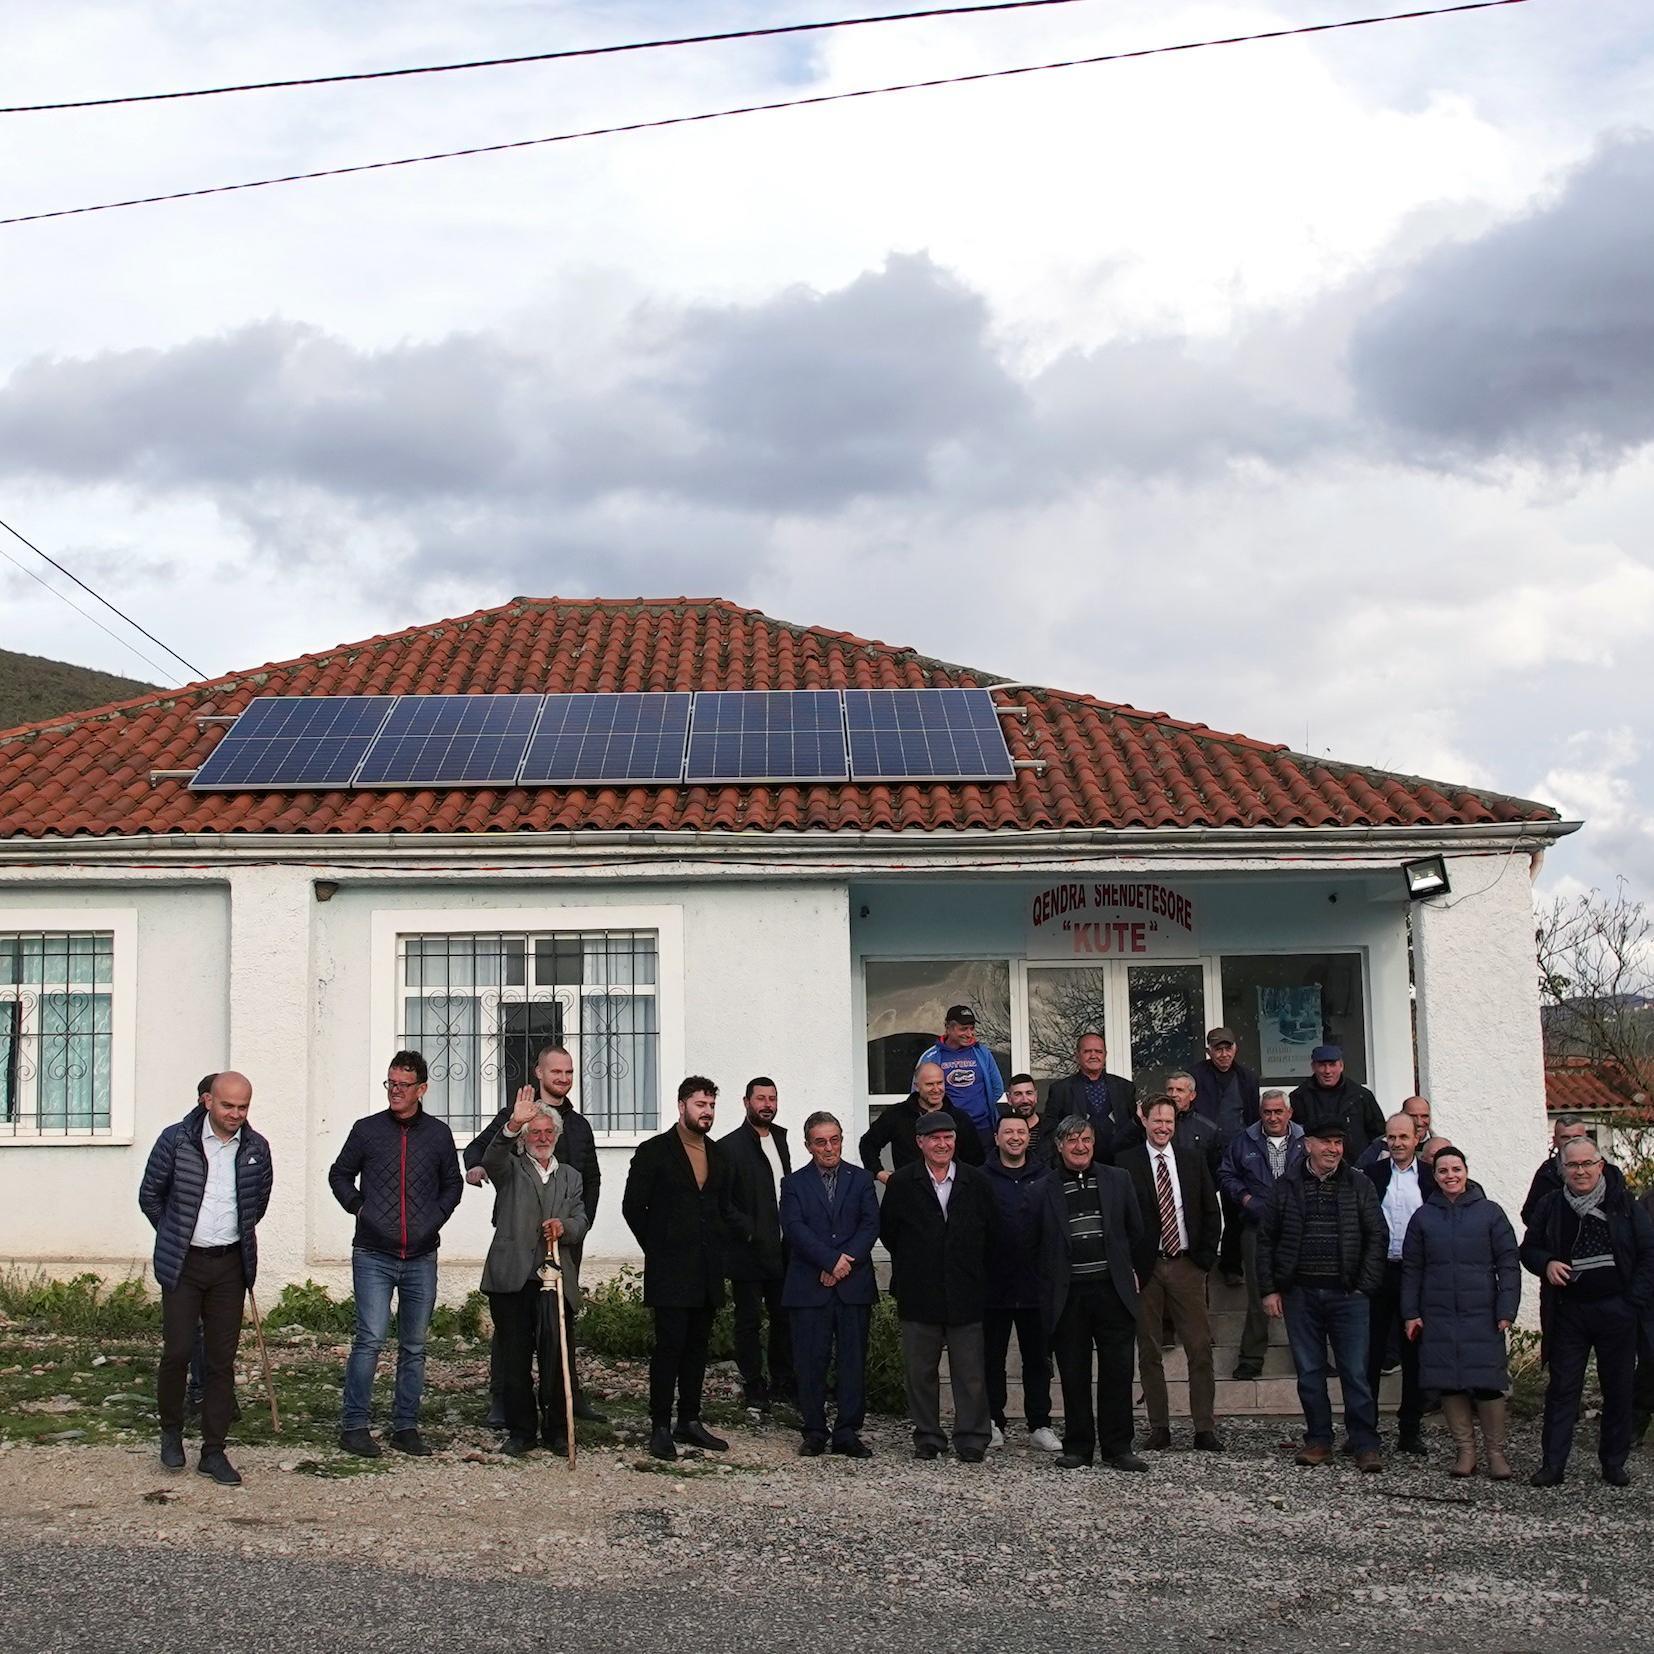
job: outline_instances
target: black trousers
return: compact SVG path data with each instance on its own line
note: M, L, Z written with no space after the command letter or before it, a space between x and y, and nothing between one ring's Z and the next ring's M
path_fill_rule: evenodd
M580 1402L582 1391L576 1361L575 1323L576 1309L571 1297L564 1295L564 1336L567 1343L570 1386L576 1405ZM504 1380L498 1323L496 1321L490 1345L490 1398L504 1417Z
M790 1396L796 1388L788 1313L781 1307L782 1280L730 1280L733 1309L733 1341L736 1363L749 1398ZM762 1330L765 1311L768 1315L768 1379L766 1383Z
M1423 1416L1423 1396L1419 1380L1419 1343L1406 1337L1401 1321L1402 1264L1399 1260L1386 1262L1383 1281L1369 1299L1370 1332L1369 1339L1368 1374L1376 1412L1381 1378L1386 1354L1394 1339L1399 1341L1402 1393L1397 1412L1398 1428L1403 1437L1418 1434Z
M1654 1310L1639 1315L1638 1351L1635 1371L1633 1405L1638 1414L1654 1414Z
M871 1305L843 1304L835 1293L828 1304L789 1310L798 1396L804 1437L824 1439L829 1435L826 1420L827 1375L831 1366L835 1375L836 1416L831 1438L838 1444L857 1435L865 1421L865 1376Z
M1090 1461L1097 1454L1109 1459L1130 1451L1133 1437L1132 1386L1137 1327L1135 1317L1121 1299L1107 1275L1072 1281L1064 1307L1051 1341L1061 1385L1065 1423L1063 1442L1065 1453ZM1095 1353L1096 1400L1093 1409L1092 1382Z
M1219 1269L1226 1274L1243 1274L1242 1250L1244 1227L1243 1209L1225 1191L1219 1190L1222 1219L1222 1232L1218 1260Z
M553 1304L546 1303L537 1273L515 1293L488 1293L499 1361L502 1408L509 1432L532 1442L538 1434L548 1441L566 1436L567 1424L558 1337L565 1330Z
M987 1309L983 1317L987 1389L991 1418L1002 1431L1006 1428L1006 1408L1008 1395L1007 1362L1011 1333L1015 1330L1021 1362L1025 1420L1030 1431L1051 1425L1051 1352L1039 1307L1010 1309Z
M1588 1360L1594 1349L1602 1398L1599 1426L1599 1459L1604 1468L1623 1467L1630 1450L1632 1434L1632 1400L1637 1342L1637 1313L1625 1296L1593 1300L1574 1300L1564 1288L1555 1294L1545 1342L1550 1376L1545 1395L1542 1439L1544 1465L1564 1470L1572 1447Z
M202 1450L223 1449L234 1405L234 1364L239 1341L246 1286L239 1243L225 1248L189 1249L177 1287L162 1289L163 1349L157 1373L157 1404L160 1424L163 1430L182 1430L187 1375L198 1327L202 1338L204 1363L201 1411Z
M678 1423L683 1425L700 1418L709 1339L715 1312L711 1307L688 1309L656 1306L653 1310L655 1337L649 1372L650 1419L654 1428L670 1428L673 1420L673 1401L676 1394Z

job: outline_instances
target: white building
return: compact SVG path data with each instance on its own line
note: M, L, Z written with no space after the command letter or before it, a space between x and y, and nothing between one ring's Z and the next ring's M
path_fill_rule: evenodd
M906 1093L913 1060L952 1000L970 1000L1005 1072L1064 1073L1076 1026L1105 1025L1111 1069L1149 1078L1197 1058L1209 1024L1236 1027L1244 1061L1275 1083L1305 1078L1309 1045L1335 1039L1387 1109L1421 1088L1491 1194L1515 1210L1547 1139L1529 882L1545 846L1574 828L1537 803L1328 762L1055 688L997 693L1017 774L1002 782L197 792L187 784L235 715L257 696L952 686L993 680L901 648L777 621L723 601L521 601L469 616L0 735L0 1258L50 1270L140 1268L152 1241L133 1198L150 1143L191 1105L201 1073L235 1066L254 1081L254 1123L273 1141L277 1192L261 1232L266 1279L346 1282L352 1222L333 1202L324 1175L353 1118L380 1107L387 1056L411 1044L431 1062L430 1108L447 1116L462 1143L514 1088L542 1038L565 1037L604 1158L605 1192L589 1259L630 1256L619 1200L630 1148L672 1119L676 1079L707 1072L724 1088L717 1131L736 1124L744 1081L761 1072L778 1080L784 1124L831 1107L854 1139L876 1108ZM487 1191L470 1191L443 1240L447 1296L475 1285L488 1233ZM1402 864L1444 856L1451 894L1410 902Z

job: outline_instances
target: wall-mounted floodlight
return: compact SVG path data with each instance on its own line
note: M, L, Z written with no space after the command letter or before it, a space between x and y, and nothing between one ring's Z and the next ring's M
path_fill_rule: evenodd
M1405 863L1402 868L1410 900L1422 900L1449 893L1451 887L1443 856L1437 855Z

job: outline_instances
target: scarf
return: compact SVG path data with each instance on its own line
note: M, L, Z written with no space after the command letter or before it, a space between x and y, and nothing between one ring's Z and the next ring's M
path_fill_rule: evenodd
M1602 1176L1591 1191L1582 1195L1576 1195L1570 1188L1564 1187L1565 1198L1576 1215L1583 1220L1587 1216L1598 1211L1603 1205L1607 1191L1607 1178Z

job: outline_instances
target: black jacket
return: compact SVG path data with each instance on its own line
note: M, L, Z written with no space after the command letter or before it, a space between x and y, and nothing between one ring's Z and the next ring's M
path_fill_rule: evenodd
M622 1201L623 1216L644 1255L643 1301L652 1308L719 1308L724 1300L724 1258L730 1242L746 1238L732 1201L732 1173L719 1143L707 1141L707 1180L699 1187L675 1126L639 1145L632 1157Z
M1188 1257L1202 1272L1210 1270L1217 1256L1221 1230L1221 1219L1215 1183L1206 1154L1179 1144L1174 1138L1171 1150L1182 1200L1184 1222L1188 1235ZM1161 1230L1159 1202L1150 1149L1145 1141L1118 1158L1115 1164L1131 1178L1145 1229L1154 1239L1158 1255Z
M1601 1212L1607 1224L1621 1291L1640 1312L1654 1310L1654 1217L1630 1194L1619 1168L1608 1163L1602 1172L1609 1185ZM1559 1189L1543 1196L1528 1225L1520 1249L1521 1264L1541 1281L1541 1326L1546 1326L1558 1296L1569 1289L1553 1287L1545 1277L1546 1265L1555 1260L1569 1261L1580 1222L1567 1200L1565 1191Z
M1049 1233L1051 1222L1046 1184L1053 1175L1048 1165L1036 1163L1031 1155L1022 1168L1006 1168L995 1154L982 1169L994 1206L994 1222L989 1256L986 1308L1000 1310L1039 1307L1042 1301L1041 1278L1053 1264L1056 1235Z
M726 1248L726 1273L731 1280L780 1281L785 1273L786 1258L779 1218L779 1184L755 1130L745 1122L718 1140L718 1146L731 1171L731 1199L747 1238L732 1237ZM772 1124L769 1130L785 1176L792 1170L785 1128Z
M441 1230L459 1204L464 1187L453 1137L448 1124L420 1108L406 1124L398 1120L388 1108L356 1121L328 1174L329 1185L340 1206L357 1217L353 1246L406 1260L438 1250Z
M1227 1079L1232 1075L1237 1083L1242 1113L1239 1130L1254 1123L1260 1118L1260 1081L1256 1074L1236 1060L1227 1076L1219 1072L1209 1057L1196 1063L1190 1071L1196 1083L1195 1110L1215 1123L1219 1121L1221 1099L1225 1092Z
M876 1176L883 1169L882 1152L887 1145L891 1153L892 1171L916 1163L922 1158L916 1142L914 1129L921 1113L917 1093L912 1093L902 1103L888 1107L859 1139L858 1151L862 1166ZM980 1134L973 1123L944 1103L943 1108L956 1123L956 1158L963 1164L980 1167L986 1156Z
M142 1178L138 1198L140 1209L156 1230L153 1264L156 1281L165 1288L177 1288L198 1217L207 1181L207 1160L201 1138L208 1112L198 1103L183 1120L163 1130L153 1147ZM249 1287L255 1283L257 1268L256 1226L267 1208L274 1178L268 1141L244 1122L235 1163L235 1188L239 1237L245 1281Z
M1084 1074L1078 1071L1052 1082L1048 1090L1045 1108L1054 1128L1064 1119L1077 1114L1091 1119L1096 1139L1096 1155L1104 1159L1112 1152L1119 1132L1135 1122L1138 1096L1134 1081L1105 1070L1100 1077L1107 1093L1107 1108L1101 1116L1094 1115L1087 1105Z
M1345 1290L1372 1294L1384 1281L1388 1231L1373 1184L1365 1175L1342 1163L1331 1177L1338 1196L1337 1214L1340 1275ZM1259 1297L1286 1291L1296 1283L1303 1239L1305 1185L1312 1175L1306 1162L1290 1168L1274 1185L1274 1195L1260 1221L1257 1259Z
M592 1127L582 1113L566 1100L556 1107L561 1125L556 1152L559 1163L572 1167L581 1177L583 1201L588 1227L595 1221L601 1186L601 1167ZM507 1105L499 1110L493 1119L465 1148L462 1159L466 1171L480 1167L487 1149L510 1118L514 1107Z
M1345 1074L1336 1088L1320 1088L1312 1078L1293 1089L1289 1098L1293 1119L1309 1134L1313 1126L1332 1121L1340 1122L1345 1128L1345 1161L1352 1166L1373 1139L1384 1137L1386 1121L1374 1095L1368 1088L1353 1081Z
M983 1171L955 1161L955 1179L946 1216L934 1191L928 1167L922 1162L904 1166L889 1177L880 1211L880 1237L892 1258L891 1290L901 1320L940 1325L961 1325L981 1322L986 1304L987 1263L993 1219L993 1202Z
M1102 1218L1110 1279L1123 1305L1135 1316L1138 1306L1138 1281L1147 1279L1155 1264L1157 1231L1146 1231L1129 1174L1095 1158L1091 1169L1096 1175L1098 1205ZM1043 1317L1048 1333L1054 1330L1066 1302L1071 1282L1071 1258L1064 1170L1059 1164L1047 1188L1051 1225L1055 1238L1052 1266L1041 1282L1044 1290Z
M1524 1226L1531 1224L1540 1204L1547 1195L1562 1189L1563 1182L1556 1154L1552 1153L1536 1171L1519 1213Z

